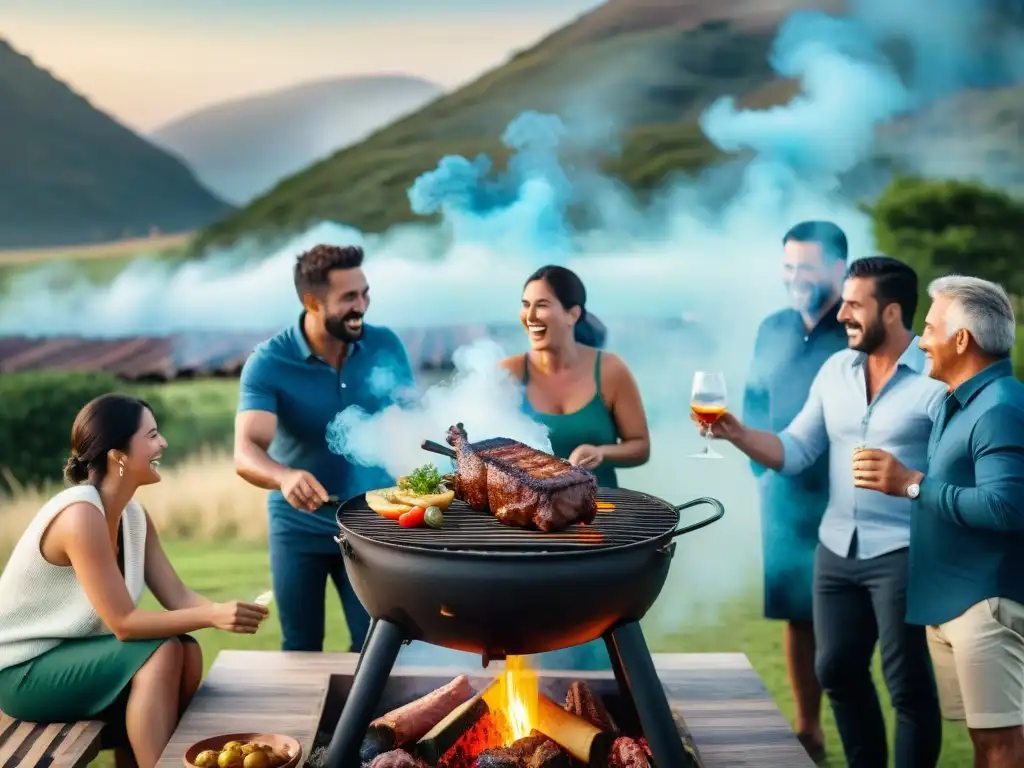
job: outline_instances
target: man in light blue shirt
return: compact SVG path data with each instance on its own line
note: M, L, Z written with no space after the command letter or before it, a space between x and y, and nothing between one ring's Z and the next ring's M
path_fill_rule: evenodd
M870 257L850 263L838 318L846 326L850 348L828 358L813 382L806 405L787 428L777 434L749 429L728 413L713 426L715 436L726 439L759 464L788 475L801 473L827 450L829 454L829 502L820 526L815 564L813 613L817 675L831 702L850 768L877 768L888 764L885 727L870 669L876 641L880 645L884 676L897 717L895 760L897 768L936 766L941 745L941 722L924 629L905 622L911 499L890 497L880 492L854 487L853 458L858 447L885 449L909 467L924 469L933 420L945 394L944 387L928 377L926 360L910 330L918 299L917 276L911 268L889 257Z

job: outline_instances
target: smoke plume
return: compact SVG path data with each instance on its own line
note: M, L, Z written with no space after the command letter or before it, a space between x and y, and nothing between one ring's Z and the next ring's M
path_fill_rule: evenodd
M12 280L0 308L0 333L118 335L201 329L273 331L294 321L299 309L289 275L296 253L317 243L362 244L370 254L365 268L373 290L369 321L397 327L515 321L524 277L542 263L562 263L579 272L588 289L588 309L612 325L608 348L625 359L638 381L652 429L652 459L646 466L621 472L621 483L679 503L696 496L718 496L728 507L725 519L680 541L668 586L652 614L662 633L690 625L696 610L756 592L760 555L757 493L746 461L725 446L723 462L690 462L685 458L701 441L688 420L689 386L695 369L721 370L726 374L731 408L738 410L755 330L763 317L786 303L778 271L781 236L801 219L830 219L846 229L853 258L872 251L871 223L840 191L838 178L871 156L878 126L966 86L1011 82L1022 73L1019 39L1013 29L978 42L988 22L984 4L950 0L857 0L845 19L807 11L792 15L779 29L770 60L780 76L798 79L801 91L788 105L764 110L741 110L731 98L708 108L701 122L709 138L725 151L742 153L745 164L739 192L724 201L713 174L671 182L647 205L593 168L571 168L559 158L580 141L570 121L528 111L511 122L502 138L514 157L501 173L488 158L445 157L408 190L414 212L442 214L441 226L405 225L380 235L364 235L336 222L321 223L260 259L251 258L258 247L248 243L201 262L175 267L151 261L137 263L101 287L42 271ZM497 358L526 348L525 339L502 350L485 343L460 352L455 382L426 392L421 401L373 415L344 411L331 427L332 446L364 463L381 465L394 475L425 461L419 442L462 420L474 439L503 433L535 445L546 438L519 415L520 389L494 370ZM700 344L654 333L616 335L615 327L686 316ZM568 211L583 203L600 224L578 232ZM909 65L886 52L894 40L909 53ZM593 133L583 138L592 151Z
M498 365L505 355L494 341L483 339L458 349L454 355L455 375L448 381L429 388L418 402L403 405L396 403L376 414L370 414L358 406L352 406L339 413L328 428L327 439L332 451L364 466L384 468L393 478L407 473L429 460L440 466L447 460L429 456L419 446L424 439L430 439L443 445L448 427L461 421L473 441L496 437L508 437L544 451L551 451L547 428L523 414L521 390ZM377 368L373 375L385 380L394 378L386 368Z

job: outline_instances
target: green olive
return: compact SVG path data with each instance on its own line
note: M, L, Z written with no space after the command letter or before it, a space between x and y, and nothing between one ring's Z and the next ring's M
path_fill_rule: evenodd
M425 510L424 517L424 522L430 527L436 529L442 529L444 522L444 518L443 513L438 506L430 506Z

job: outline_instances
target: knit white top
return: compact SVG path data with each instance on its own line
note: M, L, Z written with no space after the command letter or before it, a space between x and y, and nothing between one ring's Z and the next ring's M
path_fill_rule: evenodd
M57 566L45 561L40 549L42 535L57 514L76 502L87 502L97 507L97 514L105 514L99 492L93 485L82 484L66 489L49 500L31 521L13 551L0 576L0 670L15 666L43 654L59 645L62 641L111 633L94 609L71 566ZM137 606L145 587L144 564L147 524L144 510L134 499L126 507L122 515L123 546L125 583L133 603Z

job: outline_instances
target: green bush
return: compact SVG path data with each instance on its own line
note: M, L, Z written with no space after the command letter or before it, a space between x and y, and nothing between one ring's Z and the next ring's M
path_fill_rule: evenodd
M238 392L238 379L209 379L140 386L134 388L133 392L152 404L159 427L169 445L162 462L166 466L170 466L202 448L211 448L217 450L230 450L233 440L235 410Z
M81 408L92 399L107 392L123 390L123 385L113 376L95 373L42 372L0 375L0 467L4 476L0 480L9 490L11 482L27 485L59 481L69 452L70 431L75 417Z
M130 385L108 374L64 372L39 372L0 375L0 488L13 490L12 484L37 485L60 482L68 454L71 428L77 412L92 399L108 392L121 392L141 397L148 402L169 445L165 463L170 465L203 447L228 449L232 440L236 383L224 382L211 386L200 382L169 385Z

